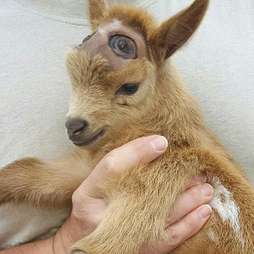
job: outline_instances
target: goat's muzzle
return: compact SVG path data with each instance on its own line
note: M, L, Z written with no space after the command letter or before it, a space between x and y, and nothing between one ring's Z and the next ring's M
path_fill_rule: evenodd
M80 146L84 146L93 143L103 136L105 132L105 128L101 128L93 132L89 131L89 124L86 120L75 118L68 118L65 124L69 138L75 145Z

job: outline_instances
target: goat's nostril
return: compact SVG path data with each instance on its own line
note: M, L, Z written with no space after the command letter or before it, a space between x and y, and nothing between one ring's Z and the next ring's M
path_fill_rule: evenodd
M68 131L68 134L71 136L77 136L81 134L83 132L84 132L88 125L88 122L82 119L68 119L65 124L66 127Z

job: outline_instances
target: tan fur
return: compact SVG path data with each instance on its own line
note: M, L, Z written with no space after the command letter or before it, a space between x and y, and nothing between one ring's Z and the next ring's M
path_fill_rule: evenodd
M205 175L211 184L214 184L214 177L218 177L222 185L231 193L239 209L240 237L236 235L228 221L223 221L216 211L202 231L173 252L177 254L214 254L241 253L250 254L254 252L254 192L238 166L211 132L205 126L197 105L184 89L181 81L171 64L163 61L185 43L196 29L205 13L208 4L208 0L196 0L192 6L158 27L146 12L134 8L121 6L113 7L100 14L101 9L91 16L93 28L99 25L93 22L93 18L104 24L115 19L122 21L127 26L142 34L150 54L148 58L130 60L123 68L112 71L106 60L99 55L92 58L86 51L75 49L68 54L67 65L73 87L73 92L70 105L69 117L79 117L88 120L90 124L88 131L92 131L102 126L106 127L106 134L99 142L85 149L78 149L71 157L59 162L42 162L36 159L27 159L12 163L0 172L0 203L10 201L25 202L40 206L69 206L72 193L102 157L111 150L137 137L152 134L164 135L169 141L169 147L165 154L148 165L142 165L118 177L110 179L106 185L101 187L110 203L103 221L92 234L76 243L73 249L73 253L80 251L89 254L136 254L145 242L166 238L164 230L166 218L175 201L193 175ZM140 82L139 92L132 96L115 96L113 92L126 82ZM213 241L208 237L211 230L219 241ZM92 10L96 1L90 1Z
M102 0L90 0L89 3L89 14L92 30L95 30L100 23L101 20L104 14L105 10L105 8L108 8L107 3L106 1Z

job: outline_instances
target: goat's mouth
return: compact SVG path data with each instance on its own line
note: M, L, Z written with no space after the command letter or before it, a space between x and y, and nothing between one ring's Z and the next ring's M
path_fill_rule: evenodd
M75 137L75 136L71 138L71 140L75 145L80 146L85 146L96 143L98 141L103 137L106 131L105 128L101 128L99 129L93 133L89 135L82 135L82 134Z

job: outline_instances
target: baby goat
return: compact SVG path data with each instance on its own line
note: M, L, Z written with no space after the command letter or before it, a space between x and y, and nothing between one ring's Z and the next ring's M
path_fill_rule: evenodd
M199 111L194 101L185 91L171 64L167 61L192 35L198 27L208 7L208 0L195 0L191 6L158 26L144 10L126 6L110 6L105 1L90 0L90 21L94 32L68 54L67 65L73 88L66 125L69 137L78 147L70 157L61 161L51 162L30 158L19 160L5 167L0 173L0 201L2 205L12 202L42 209L70 209L73 192L88 175L101 158L110 150L138 137L153 134L164 135L169 141L169 147L165 154L148 165L142 165L118 177L110 179L107 185L101 187L105 196L110 202L104 219L93 233L77 242L73 248L71 253L104 254L137 254L144 243L166 238L164 227L168 212L192 176L204 175L215 188L215 195L211 204L215 211L203 230L172 253L178 254L216 254L220 253L249 254L254 253L254 192L237 165L214 136L205 126Z

